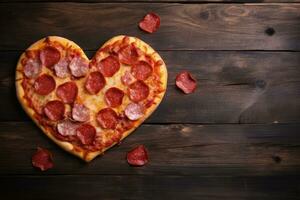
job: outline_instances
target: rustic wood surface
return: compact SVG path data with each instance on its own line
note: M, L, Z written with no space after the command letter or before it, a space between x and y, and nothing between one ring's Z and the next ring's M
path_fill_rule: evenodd
M50 141L30 122L2 122L0 125L2 131L0 145L2 147L0 165L0 175L8 174L12 175L25 174L39 175L46 174L76 175L80 174L127 175L190 175L213 176L231 176L286 175L292 175L299 166L300 160L300 138L298 133L300 126L299 124L253 125L248 124L242 125L185 125L181 124L163 125L143 125L136 130L136 132L119 145L110 150L101 157L95 160L91 163L87 164L63 151ZM36 149L36 146L42 146L51 150L55 157L56 167L51 170L42 173L31 166L29 158ZM127 152L137 144L145 144L149 151L150 158L150 162L147 166L140 168L133 168L129 166L124 158Z
M75 2L96 3L109 3L113 2L116 3L137 3L135 2L144 3L190 3L188 2L195 3L295 3L300 2L300 0L0 0L0 2Z
M0 160L1 196L5 199L179 199L299 199L300 192L300 30L300 0L154 0L152 4L145 0L119 0L115 1L97 0L73 0L67 3L47 0L31 0L29 4L22 0L0 0L0 25L3 29L0 33L0 111ZM127 34L140 37L157 49L167 63L169 73L168 90L165 99L156 112L128 138L92 162L87 164L63 151L45 137L42 133L29 119L19 105L15 97L14 78L15 65L22 51L35 41L47 35L60 35L73 40L82 47L90 58L105 41L117 34ZM38 146L47 148L54 154L55 168L42 173L31 166L31 155ZM189 70L198 80L198 88L194 94L184 95L174 86L175 75L182 70ZM125 159L126 152L138 144L144 144L149 151L150 161L148 165L138 168L128 166ZM146 34L138 29L137 23L149 10L160 14L162 21L161 27L156 34Z
M300 50L300 4L230 4L198 4L156 3L152 4L140 3L121 4L101 3L97 4L93 3L35 3L29 4L17 3L0 4L0 12L2 16L0 26L5 27L5 31L0 32L1 41L0 50L22 50L30 45L34 41L50 34L64 36L74 41L86 50L95 50L114 35L125 34L136 36L150 43L156 50ZM143 33L137 26L141 18L148 12L153 10L161 16L162 24L155 36Z

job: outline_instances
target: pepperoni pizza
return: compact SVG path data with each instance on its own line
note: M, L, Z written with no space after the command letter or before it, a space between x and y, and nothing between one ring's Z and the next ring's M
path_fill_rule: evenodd
M89 60L80 47L70 40L55 36L49 36L38 41L29 47L21 56L17 65L16 74L16 84L17 96L22 106L27 113L46 135L65 150L88 162L123 139L138 127L157 107L165 94L167 83L167 70L163 59L149 45L137 38L126 36L117 36L109 40L98 50L93 58Z

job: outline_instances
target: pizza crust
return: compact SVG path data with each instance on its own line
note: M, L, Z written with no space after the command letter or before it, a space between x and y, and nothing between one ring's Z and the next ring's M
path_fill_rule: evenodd
M107 150L116 144L117 142L113 143L109 146L98 151L90 152L81 151L76 148L69 142L59 140L52 135L45 127L39 124L38 120L34 118L35 111L27 105L26 101L23 97L24 95L24 91L22 85L23 74L22 72L23 68L21 62L22 59L25 58L25 51L21 56L18 62L16 70L16 83L15 81L17 97L20 103L25 111L40 129L53 141L62 148L72 154L88 162L95 158L97 156L104 153ZM164 92L158 94L158 96L154 99L154 103L147 109L143 117L136 121L134 127L127 131L123 132L121 139L122 140L129 135L149 117L158 106L162 100L166 90L167 86L167 69L165 64L159 54L151 47L146 43L139 39L135 37L129 37L131 42L134 41L137 46L148 54L151 54L152 59L156 62L160 60L163 62L160 68L160 78ZM90 61L81 48L74 42L64 38L56 36L49 36L40 40L31 45L27 50L33 50L42 48L46 39L52 41L56 41L60 43L65 46L68 45L75 49L78 49L82 57ZM100 49L117 41L122 39L126 36L122 35L114 37L106 42Z

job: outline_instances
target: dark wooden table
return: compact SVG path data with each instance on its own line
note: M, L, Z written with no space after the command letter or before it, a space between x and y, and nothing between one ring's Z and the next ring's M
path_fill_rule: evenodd
M0 163L1 199L175 199L299 199L300 189L300 0L198 0L190 1L182 0L144 1L105 1L97 0L66 2L40 0L28 2L1 0L0 7L0 58L1 62L0 73ZM169 73L168 90L161 106L148 120L120 145L113 148L104 155L87 164L70 155L48 140L24 113L16 100L14 82L14 72L18 57L31 43L47 35L59 35L73 40L81 46L91 58L100 45L113 36L119 34L126 34L139 37L153 46L162 56L167 64ZM55 168L42 173L31 166L31 157L38 145L47 148L54 153ZM199 87L194 94L184 95L174 87L174 78L180 70L188 70L193 73L198 81ZM137 144L145 144L150 154L150 163L142 168L129 167L125 159L125 153ZM136 27L140 19L149 11L153 11L161 15L161 27L156 34L145 34Z

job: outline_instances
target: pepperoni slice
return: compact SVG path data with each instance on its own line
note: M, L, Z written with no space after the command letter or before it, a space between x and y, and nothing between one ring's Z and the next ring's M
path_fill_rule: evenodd
M94 72L90 73L85 84L85 87L87 91L91 94L96 94L104 87L106 82L104 77L103 76L100 72Z
M30 78L34 78L38 76L41 72L42 71L42 67L40 61L37 59L29 58L31 59L28 59L24 67L24 73L26 77Z
M130 65L135 62L137 61L135 60L137 60L139 56L136 48L134 45L127 45L125 46L119 50L118 55L119 61L124 64L129 65Z
M146 55L144 57L144 61L146 62L152 67L155 65L154 60L150 57L152 56Z
M61 56L59 50L54 47L50 46L47 46L41 50L40 55L40 59L43 65L50 69L52 69L52 68L55 64L59 62Z
M153 70L151 66L151 65L144 61L140 61L136 63L135 63L131 69L131 72L136 79L141 80L145 80L149 77L151 76Z
M187 94L191 93L195 91L197 85L196 81L189 72L185 71L184 71L180 73L176 76L176 86L182 90L185 94Z
M144 145L140 145L138 146L127 153L127 161L130 165L135 166L142 166L148 163L148 154L146 148L145 149Z
M85 105L81 104L75 103L72 109L72 118L77 121L80 122L84 122L89 120L90 118L90 112L89 110Z
M83 124L79 126L76 130L76 134L82 144L87 145L88 145L92 144L95 139L96 134L96 130L92 125L88 124Z
M109 129L115 129L118 123L118 116L116 112L113 109L109 108L105 108L101 110L100 110L97 115L97 121L102 128Z
M76 134L76 129L78 126L79 125L69 120L66 120L57 124L57 130L60 135L65 136L72 136Z
M70 82L66 82L58 86L57 90L56 91L56 95L65 103L73 103L75 100L77 96L78 92L78 88L75 82L69 81Z
M121 77L121 82L125 85L127 86L134 82L134 78L129 71L126 71L124 75L122 76Z
M106 91L105 96L105 100L108 105L112 107L117 107L121 105L122 103L123 98L124 96L124 92L121 90L115 87L111 87L113 88L110 88Z
M129 103L125 109L125 115L129 118L127 119L133 120L137 120L141 118L144 114L144 110L145 110L143 106L139 104L135 103L130 103L130 105Z
M150 13L149 13L140 21L139 26L140 28L146 32L151 33L156 32L160 25L160 17L156 14L152 12Z
M111 77L119 70L120 66L120 64L118 60L115 56L109 56L99 62L98 67L100 71L103 75L103 76L107 77Z
M88 61L83 58L79 56L75 56L77 57L74 57L71 61L69 65L70 71L71 69L71 74L75 77L82 77L86 75L88 71L89 64Z
M58 121L64 119L65 108L64 104L61 101L55 100L47 102L47 103L44 108L44 112L45 114L50 120L54 121Z
M42 171L48 170L54 166L53 162L52 155L47 149L45 149L38 147L36 152L35 153L32 157L32 165L37 168L38 168Z
M46 95L50 93L55 89L56 85L54 78L51 76L46 74L42 74L36 79L33 86L36 93L40 95Z
M139 80L129 85L128 89L129 97L132 101L137 102L141 101L147 98L149 94L149 87L142 81Z
M69 63L67 59L61 59L58 63L54 65L54 70L57 77L62 78L66 78L69 74L70 73L69 70L68 65L69 67Z

